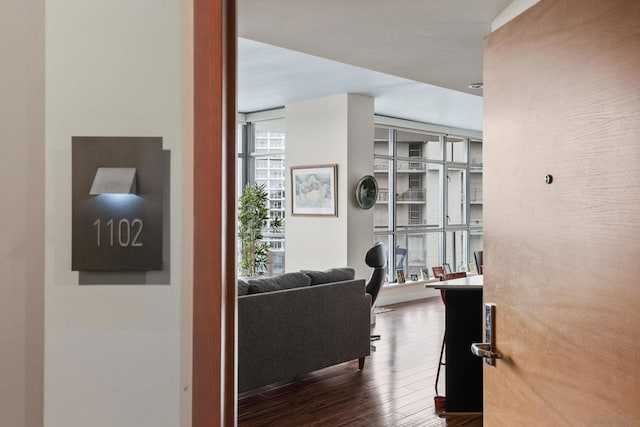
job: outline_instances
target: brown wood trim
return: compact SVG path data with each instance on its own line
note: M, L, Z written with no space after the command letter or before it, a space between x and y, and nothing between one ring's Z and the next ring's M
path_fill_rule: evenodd
M225 202L224 234L225 240L223 255L223 288L226 292L225 297L225 359L224 368L225 372L224 389L224 426L235 426L237 422L237 347L236 343L237 317L236 252L235 248L236 242L236 169L237 153L236 144L237 108L236 104L237 86L237 23L236 0L225 0L223 5L225 20L225 36L224 45L226 62L225 67L226 72L225 77L224 93L225 99L224 122L226 127L224 152L226 176L223 198Z
M194 247L192 419L194 427L233 426L236 422L235 353L235 250L235 113L236 49L235 0L194 0Z

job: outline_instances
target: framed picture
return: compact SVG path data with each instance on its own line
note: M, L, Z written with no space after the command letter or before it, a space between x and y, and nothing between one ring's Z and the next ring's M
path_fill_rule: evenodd
M444 263L442 267L445 274L451 274L452 272L450 265L448 263Z
M405 283L405 278L404 271L402 270L398 270L396 271L397 277L397 282L398 284L402 284Z
M303 166L291 167L292 216L293 215L337 216L337 164L331 165Z
M432 267L432 272L433 270L434 277L438 278L444 275L444 272L443 267L437 266L436 267Z
M469 268L469 272L472 274L477 274L478 272L476 267L476 263L474 262L469 262L468 264Z
M429 275L429 269L427 268L421 268L422 278L422 280L428 280L430 278Z

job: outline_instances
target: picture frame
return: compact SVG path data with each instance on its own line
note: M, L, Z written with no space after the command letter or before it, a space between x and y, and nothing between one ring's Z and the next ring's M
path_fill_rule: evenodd
M448 263L444 263L442 266L443 268L444 274L451 274L452 272L450 265Z
M404 270L396 270L397 279L397 283L400 284L404 284L406 280L405 279Z
M469 272L472 274L478 274L477 268L475 262L469 262L468 264L469 268Z
M338 216L337 203L337 164L329 164L327 165L301 166L291 167L291 191L292 197L291 202L292 216L300 216L304 215L313 216Z
M421 268L422 280L429 280L430 278L429 269L427 268Z
M434 266L436 267L432 267L432 270L435 278L438 278L444 275L445 274L444 271L443 267L439 266Z

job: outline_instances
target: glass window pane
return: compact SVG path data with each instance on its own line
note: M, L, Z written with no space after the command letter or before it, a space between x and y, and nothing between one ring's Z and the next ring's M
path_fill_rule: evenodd
M427 273L422 269L428 269L429 278L433 276L431 267L441 265L440 256L440 232L430 232L432 233L414 234L398 234L396 240L396 270L403 270L407 281L414 279L420 280L425 278Z
M482 229L471 229L469 232L469 258L468 262L474 262L474 258L473 256L474 252L483 250L483 233Z
M284 118L253 123L255 148L252 154L254 167L253 173L256 183L265 186L268 196L269 213L271 218L284 218L285 207L284 180L285 161L284 154L285 145ZM285 254L284 239L284 226L277 232L273 231L269 222L263 231L264 241L270 245L271 249L268 256L267 275L279 274L284 272L284 258Z
M446 139L446 160L452 162L458 162L467 163L467 147L466 140L462 138L447 136Z
M396 220L399 227L418 226L422 227L426 222L426 214L425 210L426 204L426 175L423 173L409 173L398 169L396 176L397 183L396 204Z
M384 159L374 159L374 172L378 185L379 190L376 204L374 206L374 230L390 230L391 227L389 211L390 207L389 203L390 199L389 195L390 189L390 183L389 174L392 169L390 160Z
M482 170L477 168L471 168L469 171L469 178L470 184L469 195L470 222L470 226L479 227L483 225L483 209L482 176L483 178Z
M282 152L285 148L284 119L277 119L273 120L267 120L254 123L255 133L255 153L258 154L277 152Z
M470 227L483 227L483 209L482 204L476 204L472 203L470 206Z
M406 130L398 130L396 134L397 144L397 156L402 157L414 157L422 159L442 160L442 152L440 138L439 136L425 133L405 131Z
M244 164L244 160L243 158L239 158L237 159L236 170L236 200L237 198L238 200L242 193L244 186L243 180Z
M389 155L389 134L390 130L386 128L379 127L375 127L374 132L374 155Z
M449 167L447 170L447 193L448 197L447 206L447 225L461 225L466 223L466 200L465 196L466 184L466 178L467 174L466 169L460 168L453 168Z
M390 207L389 202L390 201L389 194L391 181L389 176L392 171L392 162L387 159L375 157L378 156L389 156L389 139L390 129L382 127L375 127L374 132L374 175L378 183L379 190L377 202L374 206L374 230L390 230L391 228L389 211Z
M469 148L470 151L469 156L469 160L470 164L477 165L482 165L483 161L482 148L482 141L475 140L471 140Z
M467 246L467 230L461 230L459 231L450 231L446 232L446 247L445 262L449 264L453 272L468 271Z
M246 158L243 154L243 142L244 130L246 126L245 124L238 124L236 130L236 149L237 155L236 170L236 199L238 199L242 193L245 184L244 179L245 166L246 162Z
M243 142L242 137L243 139L243 134L244 128L247 126L244 124L237 124L236 135L236 152L240 154L243 153Z
M268 256L267 272L264 274L267 276L272 276L282 274L285 272L285 258L284 243L284 239L277 242L275 241L271 241L272 248Z
M411 162L410 169L402 166L408 162L398 161L399 168L396 175L396 222L398 228L435 227L441 227L441 209L440 185L442 170L442 165L423 162Z
M284 178L284 171L281 169L270 169L269 172L269 177L273 179L282 178Z
M284 163L283 158L279 158L277 157L269 160L269 167L273 169L283 169L284 167Z

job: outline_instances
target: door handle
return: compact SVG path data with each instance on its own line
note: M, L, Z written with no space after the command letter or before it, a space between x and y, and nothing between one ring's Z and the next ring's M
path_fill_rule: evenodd
M471 346L471 352L476 356L488 359L501 359L502 355L496 352L492 351L491 343L472 343ZM488 361L487 362L488 364L492 364Z
M471 352L476 356L484 358L486 363L493 366L496 359L501 359L502 355L495 351L495 311L496 307L495 304L489 303L485 303L485 343L471 343Z

